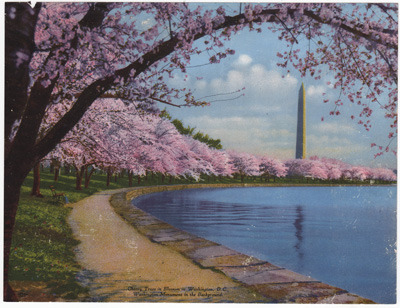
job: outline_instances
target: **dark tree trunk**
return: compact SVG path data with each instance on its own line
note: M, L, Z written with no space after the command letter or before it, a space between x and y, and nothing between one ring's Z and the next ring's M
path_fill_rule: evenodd
M35 27L38 15L42 4L38 2L33 10L28 3L6 3L5 6L5 93L5 140L6 144L5 151L7 154L10 143L8 138L12 132L12 128L16 120L20 119L23 113L28 95L28 87L30 82L29 71L30 61L34 52L35 46L34 39Z
M33 169L34 177L32 190L30 195L38 197L43 198L43 196L40 192L40 162L37 162L34 167Z
M84 173L85 177L85 182L88 176L88 166L86 166L85 169Z
M59 173L59 167L55 167L54 170L54 181L57 182L58 181Z
M148 172L146 169L145 176L145 180L147 183L148 179Z
M88 167L84 168L86 169L85 172L85 188L88 188L89 186L90 180L95 170L93 167L89 173L88 174L87 168L88 170Z
M4 207L4 265L3 288L3 296L4 301L18 301L17 297L10 286L8 281L9 265L10 253L11 251L12 237L17 209L19 200L20 190L23 180L18 183L11 183L19 179L14 175L12 180L6 178L6 188L4 191L5 196Z
M11 240L19 199L20 191L23 182L30 170L34 167L34 163L48 154L80 119L92 102L109 88L107 84L115 78L108 78L102 92L97 90L97 86L106 80L97 81L86 89L86 93L78 99L81 103L73 106L74 111L68 113L41 139L36 143L40 127L46 108L50 102L52 93L58 76L46 87L42 84L42 80L49 80L47 75L36 80L31 87L28 95L28 90L30 82L29 71L30 62L35 49L34 37L37 20L41 7L41 3L36 3L33 9L28 3L9 2L5 4L5 117L5 173L4 216L4 297L5 302L18 300L8 283L8 271ZM11 143L10 137L15 120L21 120L18 130ZM102 15L92 19L100 23L105 16ZM54 53L50 52L49 58L54 57Z
M31 59L35 48L34 39L35 28L39 12L42 4L38 2L33 10L28 3L22 3L10 2L5 4L5 89L5 148L4 152L5 156L4 175L4 241L3 248L4 256L3 260L4 264L3 277L3 300L8 302L13 301L17 301L17 297L8 283L9 261L13 230L17 211L21 187L24 180L38 159L31 152L27 151L27 147L31 146L32 142L23 135L16 133L22 142L18 142L16 135L11 145L9 138L12 128L16 120L21 119L22 114L26 108L26 104L28 96L28 87L30 82L29 71L30 59ZM19 61L22 59L26 61Z
M109 187L112 174L111 169L112 168L108 168L107 171L107 181L106 186Z
M245 176L244 175L240 175L241 181L242 184L244 182L244 178Z
M9 285L8 280L10 251L12 242L12 236L19 199L20 194L20 190L24 180L34 165L33 159L29 160L29 159L24 160L17 155L10 155L5 161L5 168L4 172L5 176L4 203L4 254L3 263L4 261L3 282L4 289L3 291L4 301L17 301L17 297Z
M85 168L83 165L80 169L76 168L76 190L82 190L82 183L85 170Z
M160 179L162 179L162 183L164 183L165 176L166 175L162 174L162 178Z
M138 187L141 183L141 177L139 174L137 177L137 181Z
M134 186L133 185L133 173L132 171L128 171L129 186L130 187Z
M171 174L169 177L169 184L173 183L172 182L172 180L173 178Z

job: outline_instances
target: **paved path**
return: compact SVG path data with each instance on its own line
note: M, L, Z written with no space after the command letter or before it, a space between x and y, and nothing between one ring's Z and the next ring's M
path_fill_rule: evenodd
M207 269L202 269L177 252L167 247L152 242L146 237L140 234L124 220L114 212L110 205L109 201L111 194L117 191L96 194L72 205L73 209L69 218L69 222L73 230L74 236L82 242L77 249L77 257L84 269L80 274L80 280L90 288L90 301L139 301L143 302L162 301L214 302L267 302L265 298L239 284L223 274Z

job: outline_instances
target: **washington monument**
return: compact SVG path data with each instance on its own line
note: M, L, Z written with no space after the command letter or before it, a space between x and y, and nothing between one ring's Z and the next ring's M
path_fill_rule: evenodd
M299 90L298 107L297 130L296 149L295 159L305 159L306 157L306 105L305 90L303 82Z

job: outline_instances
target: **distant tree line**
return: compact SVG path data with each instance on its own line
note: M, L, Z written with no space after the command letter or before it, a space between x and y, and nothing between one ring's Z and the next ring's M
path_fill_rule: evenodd
M163 111L162 109L160 116L163 118L170 120L173 125L174 123L174 125L180 134L189 136L196 140L200 141L200 142L204 143L211 148L213 148L219 150L223 148L222 144L220 139L215 139L211 138L208 134L205 134L199 131L195 133L195 127L185 126L184 125L182 121L177 119L173 119L166 109L164 109Z

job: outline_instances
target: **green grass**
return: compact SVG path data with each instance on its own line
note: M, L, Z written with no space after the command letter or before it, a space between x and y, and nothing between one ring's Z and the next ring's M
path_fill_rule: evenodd
M49 186L53 184L57 192L64 192L70 203L76 202L99 191L128 187L128 176L112 178L109 186L106 185L106 174L94 174L91 179L89 188L78 191L74 188L76 179L74 174L61 174L55 183L53 174L46 169L41 172L41 192L44 198L31 197L30 193L33 185L33 173L29 174L22 187L13 236L8 278L12 281L37 281L46 282L52 289L52 293L67 299L77 298L79 294L84 294L88 291L79 285L76 278L78 272L82 269L75 259L74 248L80 243L72 237L72 230L67 222L67 218L71 209L53 201L52 195ZM162 177L149 175L147 182L143 176L141 180L141 186L162 184ZM174 183L187 183L183 179L174 181ZM137 187L137 176L132 183ZM168 182L167 176L164 182Z
M58 181L54 183L54 175L46 169L41 175L41 192L44 198L31 197L30 194L33 182L33 173L28 175L22 188L13 236L13 240L10 261L10 270L9 274L10 280L35 281L47 282L52 289L52 293L67 299L76 298L80 293L84 294L87 290L79 285L76 280L77 273L82 269L75 259L74 248L80 243L73 238L71 228L67 222L67 218L71 209L53 201L49 185L55 185L57 192L64 192L71 203L76 202L98 191L128 186L127 179L119 179L118 183L112 182L108 188L105 184L106 175L94 175L90 187L81 191L75 190L75 175L60 175Z
M74 248L80 243L72 237L72 230L67 222L67 218L71 209L53 201L49 186L53 184L58 192L64 192L67 196L70 203L78 201L99 191L128 187L128 175L116 178L113 176L109 186L106 185L106 174L97 173L92 176L89 188L79 191L75 190L75 177L72 173L68 175L61 174L55 183L54 176L49 170L45 169L41 174L41 192L44 198L31 197L30 194L33 182L33 173L28 175L21 190L20 202L17 213L10 259L10 280L31 281L37 281L46 282L52 289L52 293L66 299L72 299L77 298L79 294L84 294L88 291L77 283L77 274L82 269L75 259ZM142 176L140 186L178 184L195 183L195 180L179 179L172 179L170 184L170 177L165 177L163 183L161 175L153 174L148 174L147 178ZM269 183L277 185L286 184L312 184L321 185L330 184L330 182L304 179L270 179ZM234 178L223 178L203 176L200 183L241 183L240 177ZM243 183L261 183L260 177L246 177ZM360 184L363 182L345 182L341 181L333 184ZM134 177L133 185L138 186L137 177Z

